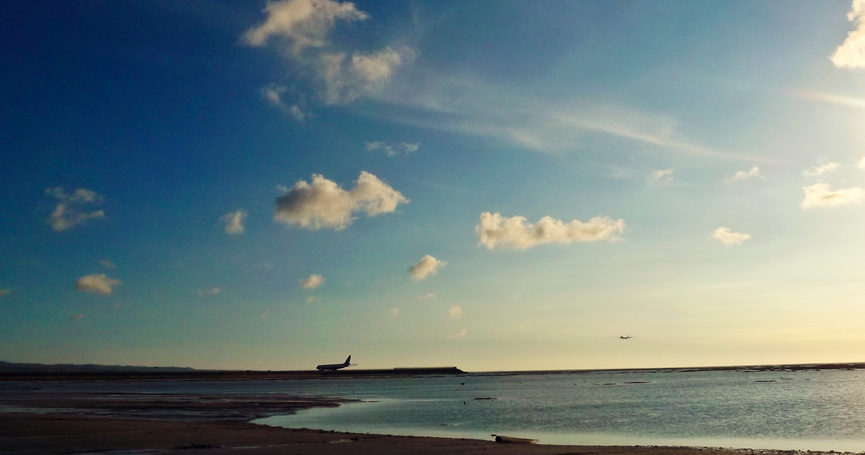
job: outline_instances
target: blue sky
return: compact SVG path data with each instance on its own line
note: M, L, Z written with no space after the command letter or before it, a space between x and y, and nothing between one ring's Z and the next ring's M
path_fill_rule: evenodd
M608 368L863 361L865 300L865 0L839 1L346 2L325 1L81 1L16 3L0 20L0 155L2 159L0 245L0 360L21 362L136 364L248 369L305 369L352 356L364 368L455 365L467 370Z

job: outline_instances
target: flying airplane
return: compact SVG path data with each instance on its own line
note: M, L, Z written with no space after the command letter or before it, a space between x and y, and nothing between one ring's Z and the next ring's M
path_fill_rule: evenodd
M349 355L345 362L340 364L330 364L316 365L316 369L320 371L334 371L351 366L355 366L358 364L350 364L351 355Z
M633 337L629 336L620 336L619 338L622 340L627 340Z

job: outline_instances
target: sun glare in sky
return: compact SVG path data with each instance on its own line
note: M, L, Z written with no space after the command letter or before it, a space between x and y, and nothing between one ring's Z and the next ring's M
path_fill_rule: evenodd
M454 365L468 371L655 367L865 361L865 13L865 0L715 2L711 1L357 1L307 0L198 2L80 0L38 1L10 3L0 19L0 170L0 234L0 360L39 363L91 363L243 369L310 369L351 356L361 369Z

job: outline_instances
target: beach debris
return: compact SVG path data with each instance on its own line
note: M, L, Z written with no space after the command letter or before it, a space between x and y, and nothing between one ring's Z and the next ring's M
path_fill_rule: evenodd
M501 435L491 434L495 439L496 444L497 443L524 444L535 444L539 441L537 439L519 438Z

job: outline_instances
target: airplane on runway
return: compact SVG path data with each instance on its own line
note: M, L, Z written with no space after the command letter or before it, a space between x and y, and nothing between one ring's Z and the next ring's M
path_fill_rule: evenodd
M357 364L350 364L351 355L349 355L345 362L340 364L328 364L316 365L316 369L320 371L334 371L351 366L357 366Z
M633 337L629 336L620 336L619 338L622 340L627 340Z

